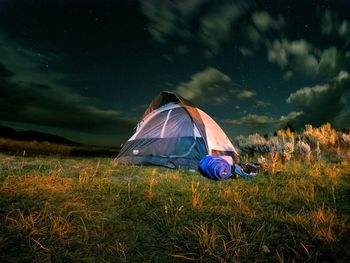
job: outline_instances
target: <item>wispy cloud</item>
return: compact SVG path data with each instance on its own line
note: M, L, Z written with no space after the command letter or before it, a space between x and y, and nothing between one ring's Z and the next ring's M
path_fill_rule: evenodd
M239 100L247 100L252 98L256 96L256 92L251 90L238 90L237 95L236 93L236 98Z
M254 102L254 106L257 108L265 108L271 105L271 103L260 100L258 100Z
M286 72L283 76L284 79L287 80L291 79L293 75L293 71L290 70Z
M231 36L233 24L241 18L250 9L254 2L240 0L236 1L226 0L215 2L197 0L181 1L182 0L168 1L150 0L148 1L141 1L141 9L147 18L149 23L148 28L149 33L157 43L177 45L188 50L189 43L204 47L205 54L209 56L216 55L220 50L221 45Z
M337 23L335 15L328 9L326 9L322 16L321 25L321 30L323 35L330 35L335 32L338 23Z
M320 50L315 47L310 43L303 39L291 41L285 38L280 40L276 39L271 42L267 41L267 57L269 62L278 64L277 65L286 72L283 78L288 79L292 76L294 72L298 72L300 74L310 76L325 76L332 77L336 75L341 69L345 68L348 63L345 52L338 50L336 46L333 46Z
M219 50L221 43L225 41L229 38L231 31L231 26L233 22L239 18L243 14L242 10L240 6L233 2L228 2L220 6L214 11L204 16L200 20L200 25L199 36L201 40L209 49L210 53L216 54Z
M285 125L290 121L295 119L295 118L301 114L300 112L291 112L285 116L275 117L274 117L267 115L263 115L249 114L238 119L227 119L223 121L223 122L227 124L242 125L255 127L259 126L274 125L273 127L277 128L277 127Z
M251 49L244 46L243 46L239 49L240 51L243 56L253 56L254 54L252 50Z
M59 61L60 57L51 53L41 53L19 45L15 42L0 33L0 83L1 87L0 92L0 120L16 122L23 122L82 131L103 129L107 127L119 127L127 129L132 127L129 120L120 112L116 110L111 110L101 109L93 105L88 98L76 92L71 88L61 84L71 76L60 74L50 69L50 65L54 66L55 61Z
M176 2L168 1L163 1L151 0L149 1L141 1L141 8L146 17L148 18L149 22L148 30L151 35L155 41L162 43L166 43L171 38L175 36L184 39L191 38L192 34L190 28L189 23L192 17L196 14L196 10L203 2L198 0L182 1L174 1Z
M337 43L328 47L320 47L319 43L314 43L310 42L304 38L294 39L289 39L284 29L288 27L284 18L282 15L273 16L264 10L256 11L251 14L251 23L247 22L243 23L243 31L250 44L245 44L241 49L241 53L245 56L254 54L259 50L265 49L268 61L279 66L283 72L283 78L287 80L296 74L303 75L309 77L316 77L320 76L333 77L341 70L348 67L349 63L347 53L345 49L340 49L339 45L350 46L350 22L346 19L340 19L333 11L326 9L320 19L320 29L325 37L335 38Z
M284 38L280 40L276 39L270 43L267 44L268 49L267 53L267 57L269 62L276 63L283 69L292 69L293 71L297 71L301 73L310 75L314 75L318 72L319 64L315 53L312 45L303 39L291 41Z
M345 40L345 44L348 46L350 46L350 21L344 19L341 23L339 27L338 28L338 32L339 36Z
M350 45L350 21L346 19L343 19L339 18L337 14L333 11L329 9L326 9L322 15L321 22L321 31L323 35L327 37L332 36L332 37L337 36L341 37L340 38L340 39L345 40L345 45Z
M253 13L252 13L251 17L254 24L260 31L266 31L271 29L275 30L279 30L283 28L285 26L285 22L284 18L280 15L275 18L272 17L268 12L264 11L257 11Z

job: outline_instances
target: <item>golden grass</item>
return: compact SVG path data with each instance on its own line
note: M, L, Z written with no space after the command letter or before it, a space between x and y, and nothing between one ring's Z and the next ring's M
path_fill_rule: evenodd
M200 185L200 183L198 181L196 184L193 182L192 181L191 188L191 193L192 191L191 199L191 203L192 207L198 207L196 206L202 207L203 205L203 200L201 198L201 192L199 187Z
M290 215L291 219L298 225L304 229L305 229L309 236L313 238L317 239L324 243L333 243L339 240L344 232L348 230L348 220L344 218L337 218L336 211L332 211L323 206L319 207L310 213L301 213L294 215Z
M191 260L207 262L250 262L258 260L265 262L290 262L321 261L330 257L336 260L344 260L348 258L349 218L348 198L350 183L349 177L350 171L348 162L331 163L323 162L306 164L293 160L284 164L277 162L275 173L262 172L253 180L235 179L219 182L209 180L196 173L192 173L182 170L170 170L158 167L118 166L111 164L111 159L78 159L16 157L3 155L0 161L0 216L0 261L27 261L44 262L55 261L72 262L76 261L137 262L150 261L171 262L175 260Z
M38 196L36 195L40 194L45 196L53 194L69 192L72 188L73 180L69 178L65 178L60 176L56 174L53 175L43 176L39 173L31 172L19 178L16 176L9 176L5 182L0 186L0 188L3 193L8 192L25 194L29 197Z

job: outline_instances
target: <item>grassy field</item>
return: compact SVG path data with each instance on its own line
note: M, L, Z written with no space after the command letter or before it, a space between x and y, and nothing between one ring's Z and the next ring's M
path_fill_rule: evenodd
M254 179L233 179L219 182L206 179L198 173L191 173L185 170L172 170L154 167L126 166L115 166L110 158L18 157L2 154L0 158L0 262L170 262L180 260L211 262L327 262L347 262L350 258L350 234L349 230L350 210L350 163L346 161L335 163L314 162L307 164L291 161L274 174L261 173Z

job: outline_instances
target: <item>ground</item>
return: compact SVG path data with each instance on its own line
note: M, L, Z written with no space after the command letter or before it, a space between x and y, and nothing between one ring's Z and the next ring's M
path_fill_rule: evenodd
M110 158L32 157L1 154L0 159L0 262L145 262L170 262L180 260L211 262L253 262L306 262L345 262L350 259L350 234L349 230L350 210L350 162L327 163L323 162L305 163L293 161L280 171L273 174L261 171L255 179L232 179L224 181L212 181L195 172L154 167L115 165Z

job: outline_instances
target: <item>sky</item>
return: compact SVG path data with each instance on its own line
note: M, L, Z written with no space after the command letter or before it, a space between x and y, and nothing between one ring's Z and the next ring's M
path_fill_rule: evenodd
M118 146L131 136L134 128L152 99L163 90L177 92L213 117L231 139L240 134L271 133L288 125L300 129L308 123L318 126L328 121L338 129L350 127L350 0L325 1L301 0L172 0L93 0L58 1L50 0L0 0L0 124L23 130L31 129L56 134L78 142L93 145Z

